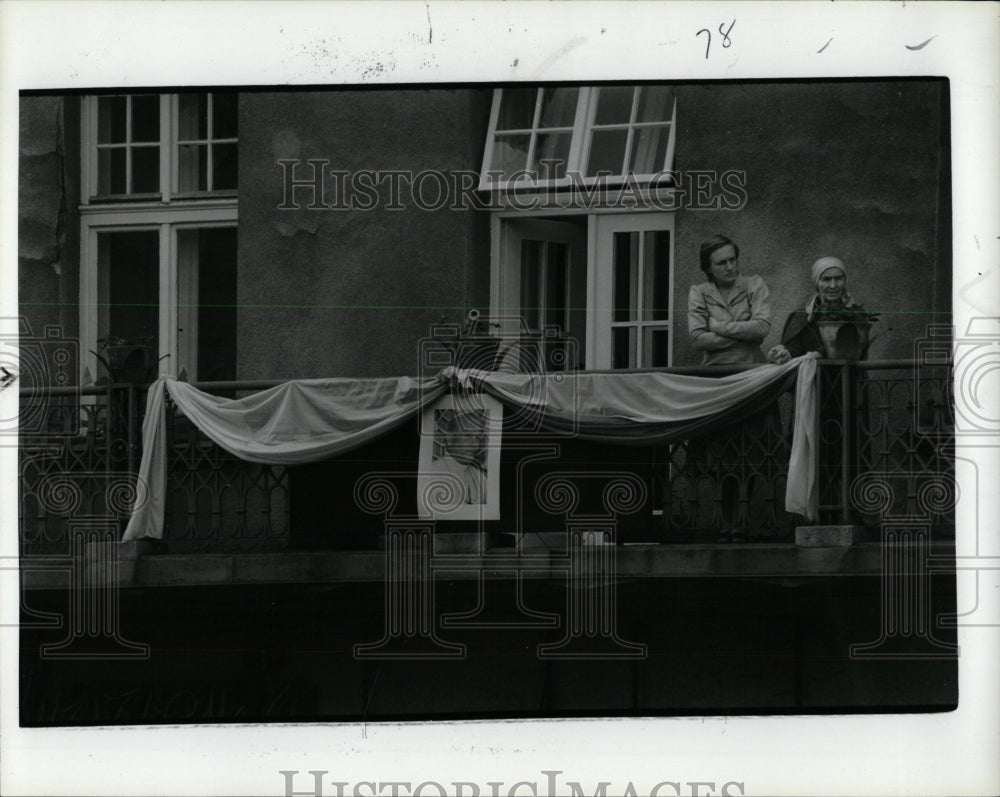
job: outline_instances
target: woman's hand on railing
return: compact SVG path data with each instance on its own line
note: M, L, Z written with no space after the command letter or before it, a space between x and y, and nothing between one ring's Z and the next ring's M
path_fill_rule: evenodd
M780 365L787 363L792 358L791 354L783 344L777 344L768 350L766 357L769 362Z

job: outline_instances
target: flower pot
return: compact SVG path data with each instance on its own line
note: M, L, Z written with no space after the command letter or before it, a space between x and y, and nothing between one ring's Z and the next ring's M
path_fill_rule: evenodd
M117 344L105 347L104 353L111 370L112 381L119 382L142 382L149 381L154 375L155 358L151 346L139 344Z
M825 356L830 359L837 359L853 361L861 359L866 355L869 343L871 321L856 321L837 319L821 319L816 322L823 343Z

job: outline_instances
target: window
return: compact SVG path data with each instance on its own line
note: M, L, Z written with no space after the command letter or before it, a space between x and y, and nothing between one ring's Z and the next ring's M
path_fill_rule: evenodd
M540 219L506 217L497 220L501 237L501 265L494 271L496 304L492 311L500 320L503 335L512 343L517 340L518 370L572 370L584 367L586 339L587 270L586 253L587 220L584 216ZM506 365L515 365L509 355Z
M673 303L672 290L672 213L581 213L573 215L535 217L507 210L494 215L494 260L491 313L501 321L501 332L508 341L541 334L544 339L543 360L522 358L520 370L560 370L582 368L664 368L672 364Z
M677 190L670 179L661 177L673 168L676 104L673 88L660 85L613 85L596 87L528 86L495 90L479 188L494 191L500 209L493 213L492 245L491 308L509 350L525 351L530 340L540 354L506 362L519 370L663 368L672 365L673 313L673 203L620 201L623 192L632 191L646 199Z
M85 351L99 351L99 341L111 338L150 348L157 372L204 380L235 379L238 144L238 95L231 93L192 93L91 96L82 99L81 262L81 336ZM96 356L84 358L84 382L104 374Z
M182 94L177 97L178 113L177 154L177 191L181 193L229 190L235 190L237 174L237 119L235 94Z
M639 219L624 216L597 219L598 259L608 263L609 279L602 280L597 292L598 335L603 339L595 341L602 362L613 368L668 367L670 363L671 306L670 229L650 228Z
M164 201L192 195L235 195L238 169L237 125L237 95L233 93L185 93L170 95L116 95L85 98L83 111L84 173L82 202L157 199Z
M128 196L147 194L158 195L160 190L160 98L154 95L100 97L97 101L96 124L97 194L111 196L119 195Z
M539 331L547 327L553 327L561 333L567 329L569 255L567 244L557 241L524 239L521 250L521 310L528 330Z
M619 184L630 176L639 182L648 182L654 175L672 170L676 108L672 89L668 86L646 85L638 86L565 87L535 87L495 89L479 188L485 190L509 187L592 185L601 178L609 184Z

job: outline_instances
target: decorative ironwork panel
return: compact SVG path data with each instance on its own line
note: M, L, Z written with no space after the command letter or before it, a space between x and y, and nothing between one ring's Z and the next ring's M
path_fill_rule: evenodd
M886 512L894 517L927 518L933 515L936 523L954 526L953 506L942 513L937 502L928 498L928 492L941 475L954 474L954 419L951 370L948 366L886 367L878 363L870 363L861 368L855 387L856 445L857 476L874 472L889 480L893 502ZM866 524L877 525L881 518L869 513L863 515Z
M21 436L19 455L20 498L19 507L21 554L69 554L68 522L73 516L98 516L124 523L130 513L138 455L135 396L127 386L76 390L53 389L44 393L21 393L22 415L40 409L44 416L41 426L35 425L33 434Z
M786 541L792 534L794 517L784 510L785 485L787 481L791 428L791 399L786 395L770 407L740 423L707 435L656 450L653 505L660 508L664 542L714 542L721 529L731 530L755 542Z
M894 517L932 518L935 524L954 528L952 502L936 500L933 485L954 471L954 412L950 366L920 365L910 361L850 363L824 362L820 369L820 523L879 522L882 516L869 507L852 505L851 484L870 473L890 480L893 504L885 510ZM19 516L22 553L68 553L68 520L85 515L117 520L121 529L128 519L141 450L141 428L145 391L129 384L83 388L56 388L43 393L22 390L22 412L32 415L31 435L21 435ZM769 408L728 428L653 451L643 467L652 461L653 537L663 542L714 542L720 530L730 530L752 541L788 541L798 519L783 510L794 409L791 394L785 394ZM165 539L170 550L272 550L287 547L290 535L289 469L243 462L212 443L167 401L168 473ZM250 389L243 383L226 383L226 390Z
M207 438L168 401L167 406L168 460L167 499L164 537L170 551L278 550L287 547L289 532L288 468L244 461L230 454Z

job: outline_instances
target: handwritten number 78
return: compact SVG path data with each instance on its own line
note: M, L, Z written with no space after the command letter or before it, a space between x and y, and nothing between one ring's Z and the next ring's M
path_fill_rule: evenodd
M719 28L719 33L723 36L722 43L723 48L729 48L731 45L730 33L735 25L735 18L724 30L725 23L720 23ZM707 37L705 58L709 59L712 35L710 29L704 28L696 32L696 36L705 33Z

